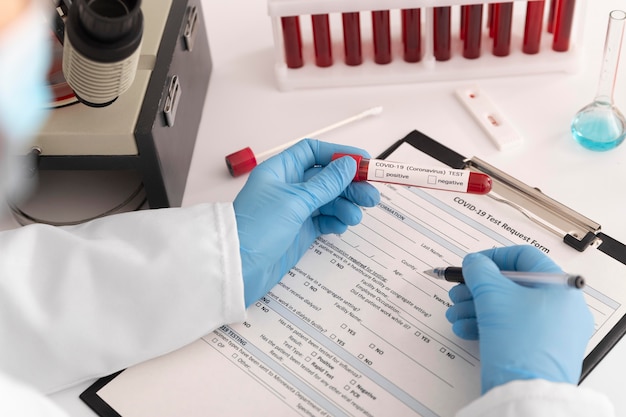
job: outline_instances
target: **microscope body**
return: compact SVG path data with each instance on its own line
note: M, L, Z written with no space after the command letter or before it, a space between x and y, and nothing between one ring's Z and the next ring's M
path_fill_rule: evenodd
M143 2L141 7L144 18L144 30L138 67L133 83L128 90L107 107L91 107L78 103L53 109L48 120L33 144L38 151L37 164L39 170L134 170L140 174L150 208L172 207L181 205L188 172L200 122L212 66L200 0L149 0Z

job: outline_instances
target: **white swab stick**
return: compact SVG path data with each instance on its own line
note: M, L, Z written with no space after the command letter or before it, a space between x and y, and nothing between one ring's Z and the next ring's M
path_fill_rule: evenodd
M310 133L306 135L290 141L256 155L253 152L249 147L240 150L226 156L225 161L231 175L236 176L249 172L257 165L265 159L293 145L303 139L308 138L315 138L315 137L351 123L373 115L379 115L382 111L382 107L378 106L369 109L358 114L345 119Z

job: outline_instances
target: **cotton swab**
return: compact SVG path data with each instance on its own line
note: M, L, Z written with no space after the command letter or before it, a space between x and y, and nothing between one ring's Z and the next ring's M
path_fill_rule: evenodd
M247 147L226 156L225 161L228 169L232 176L235 177L249 172L257 165L269 157L291 146L303 139L308 138L314 138L322 134L367 117L380 114L382 111L382 106L372 108L353 116L340 121L296 139L287 142L278 146L255 155L251 148Z

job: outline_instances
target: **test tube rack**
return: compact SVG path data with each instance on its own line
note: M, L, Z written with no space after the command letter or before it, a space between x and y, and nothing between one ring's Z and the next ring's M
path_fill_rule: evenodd
M513 0L507 3L481 3L474 0L268 0L268 12L272 22L275 59L275 74L279 90L285 91L295 89L458 80L557 72L575 72L580 66L580 47L583 34L582 18L586 4L583 0L567 0ZM509 18L509 46L504 55L495 55L494 19L494 5L506 5L511 8ZM468 25L468 20L463 18L470 6L482 6L480 21L479 42L478 56L471 58L464 56L468 34L462 24ZM358 20L361 62L348 65L344 31L344 15ZM528 3L534 3L535 10L542 3L538 39L535 52L529 53L524 50ZM405 60L403 19L414 18L418 9L418 57L413 56L413 63ZM557 1L570 6L570 19L565 48L554 50ZM442 59L435 51L435 25L446 7L449 14L449 57ZM387 62L379 63L375 48L376 38L374 31L381 11L388 12L387 23L389 49ZM326 62L318 65L319 54L316 47L314 18L320 19L327 38ZM298 41L300 64L288 63L288 53L294 53L293 39Z

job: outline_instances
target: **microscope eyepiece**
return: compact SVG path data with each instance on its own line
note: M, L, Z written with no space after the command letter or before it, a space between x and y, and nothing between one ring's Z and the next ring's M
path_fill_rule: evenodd
M85 3L84 1L78 3L78 11L80 21L86 31L96 39L106 42L114 42L127 35L132 32L134 28L141 27L141 19L140 14L139 1L135 0L92 0Z
M63 72L68 83L80 101L90 106L99 107L111 104L116 98L127 90L133 82L137 68L143 31L143 17L140 7L141 0L75 0L70 7L65 28L65 37L63 55Z

